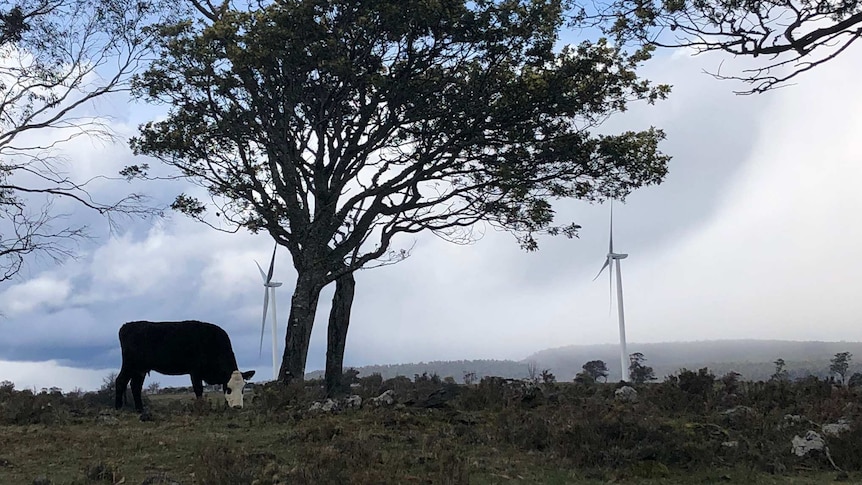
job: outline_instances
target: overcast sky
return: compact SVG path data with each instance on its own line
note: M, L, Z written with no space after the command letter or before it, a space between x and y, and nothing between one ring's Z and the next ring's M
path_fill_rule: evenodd
M658 126L668 133L662 150L674 157L665 184L634 192L624 205L615 205L614 249L631 255L622 264L628 339L632 350L640 342L741 338L809 340L862 340L862 300L859 296L862 192L857 186L862 178L862 95L856 83L862 73L862 50L853 49L798 79L799 84L758 96L735 96L732 91L745 86L713 79L701 71L716 68L722 57L692 57L683 51L663 51L642 70L649 79L674 85L670 98L652 107L639 106L606 124L607 132ZM153 224L129 222L121 234L110 234L104 221L72 206L73 219L90 221L95 239L80 247L80 259L58 266L32 260L17 280L0 285L0 380L12 380L18 388L55 386L96 389L108 373L120 369L117 329L125 321L197 319L217 323L229 331L241 370L258 369L256 380L271 379L268 328L262 357L258 352L263 287L253 259L266 263L273 246L267 234L222 234L177 214ZM357 273L356 298L345 360L348 365L487 358L521 359L538 350L574 344L613 343L618 341L617 312L609 313L608 279L592 280L604 261L608 235L608 206L569 202L559 207L559 218L583 225L579 240L542 238L539 252L525 254L510 235L485 228L485 236L473 246L454 246L427 234L401 241L414 247L411 258L397 265ZM124 144L110 146L79 139L66 147L75 174L113 173L135 160ZM92 109L115 114L115 129L126 137L158 111L111 98ZM308 371L323 368L330 291L322 296L308 360ZM285 283L278 291L280 349L294 276L286 250L279 250L275 278ZM166 201L185 188L178 183L145 185L146 191ZM147 382L187 386L187 379L152 375ZM119 194L129 189L122 183L99 187L96 195Z

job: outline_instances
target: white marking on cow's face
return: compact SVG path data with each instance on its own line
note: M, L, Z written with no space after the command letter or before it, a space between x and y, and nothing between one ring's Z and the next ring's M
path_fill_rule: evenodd
M232 372L230 380L227 383L227 387L225 391L225 398L229 406L236 408L243 408L243 389L246 382L241 372L237 370Z

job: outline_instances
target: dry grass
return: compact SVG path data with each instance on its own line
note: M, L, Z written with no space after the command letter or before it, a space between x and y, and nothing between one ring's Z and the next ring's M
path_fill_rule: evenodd
M152 421L142 422L134 411L114 412L94 399L35 396L10 391L0 397L0 484L30 484L39 476L55 484L117 483L136 484L180 483L185 484L504 484L632 483L655 484L708 483L828 483L838 478L862 482L859 421L854 406L860 397L844 391L808 400L792 389L784 404L747 402L755 412L747 417L730 418L715 395L712 409L693 412L679 408L678 389L666 383L643 388L639 403L626 404L613 401L613 385L548 385L535 397L488 383L463 389L458 398L439 410L417 407L371 408L326 415L307 411L316 390L265 388L243 411L225 409L219 398L196 403L189 395L160 398L151 402ZM789 438L800 429L778 429L782 416L794 409L807 412L812 421L826 422L842 412L855 415L851 435L829 441L837 463L849 472L841 476L820 458L798 460L789 453ZM738 400L756 395L764 389L741 390ZM724 440L737 440L741 446L732 450L721 445ZM411 399L420 399L429 389L414 390Z

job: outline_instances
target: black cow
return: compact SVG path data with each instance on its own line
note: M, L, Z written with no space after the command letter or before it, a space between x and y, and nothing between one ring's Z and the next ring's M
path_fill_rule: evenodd
M126 323L118 330L122 356L122 366L116 381L116 408L120 409L123 405L127 385L130 380L136 411L143 412L141 393L145 377L151 370L167 375L190 375L195 394L199 399L203 393L203 380L210 384L222 384L228 404L234 407L242 407L243 401L242 389L246 381L254 375L255 371L239 372L228 334L217 325L198 321L166 322L135 321Z

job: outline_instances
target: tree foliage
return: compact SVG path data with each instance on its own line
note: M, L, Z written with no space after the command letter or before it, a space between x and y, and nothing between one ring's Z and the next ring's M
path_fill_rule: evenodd
M593 360L589 361L582 366L583 373L595 380L602 378L606 380L609 373L609 371L605 362L601 360Z
M360 268L400 261L409 254L408 242L396 243L394 238L427 230L460 244L474 240L473 226L481 220L514 233L525 249L536 249L536 233L576 235L577 224L555 222L552 201L561 198L598 199L611 196L623 197L633 189L662 181L668 158L657 149L663 133L655 128L606 136L591 133L604 119L636 100L652 102L665 96L669 88L638 79L635 69L650 56L647 48L628 54L601 39L555 50L566 6L558 0L500 1L289 0L246 11L225 10L206 24L189 21L162 26L161 58L137 81L137 92L148 100L170 104L168 118L146 124L131 144L137 153L155 156L205 187L212 199L207 203L184 193L174 205L178 210L217 226L265 231L289 250L298 273L285 350L290 375L303 372L316 301L323 286Z
M737 56L763 57L758 67L729 75L718 71L714 74L720 78L741 80L751 85L743 94L758 93L783 85L800 74L836 57L847 49L862 36L862 11L859 0L754 0L743 2L736 0L705 1L701 0L615 0L602 5L599 15L607 30L623 42L632 40L656 46L693 48L696 52L720 51Z
M849 352L838 352L830 361L830 367L829 369L831 373L836 374L840 377L842 385L846 383L846 376L848 372L850 362L852 358L852 354Z
M114 0L17 0L0 6L0 282L17 274L28 255L41 255L59 260L73 254L72 244L87 235L86 227L66 225L59 207L68 201L108 216L110 222L116 214L147 216L157 214L158 210L146 206L142 195L134 194L108 202L93 199L87 187L100 178L77 180L70 175L69 164L75 162L62 158L60 150L64 143L81 136L111 141L113 136L106 119L88 114L89 104L102 96L127 89L132 74L141 64L150 49L151 40L143 29L161 7L157 3L139 2L131 9L127 3Z
M645 365L646 359L642 353L637 352L630 355L629 375L632 382L636 384L642 384L656 379L654 371L652 367Z

